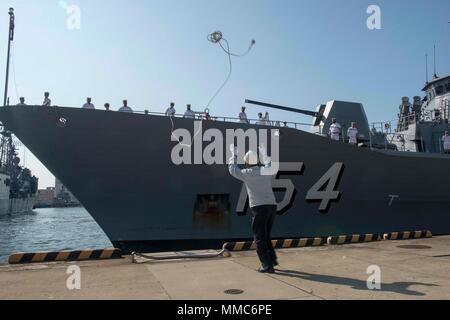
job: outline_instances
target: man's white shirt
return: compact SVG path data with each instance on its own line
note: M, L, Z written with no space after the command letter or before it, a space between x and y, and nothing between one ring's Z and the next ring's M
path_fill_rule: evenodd
M45 98L43 104L43 106L47 106L47 107L51 106L51 100L49 98Z
M165 114L168 116L175 116L176 112L175 108L170 107L170 108L167 109Z
M195 112L191 110L187 110L184 115L184 118L191 119L195 119Z
M336 123L337 124L332 124L330 127L330 133L331 139L336 140L340 140L341 127L340 124Z
M124 106L122 107L117 111L122 112L129 113L133 113L133 112L132 108L131 108L127 106Z
M239 115L240 122L243 123L248 123L248 119L246 114L245 112L241 112Z
M444 149L446 150L450 150L450 135L446 135L448 136L443 136L442 139L442 141L444 145Z
M354 144L358 143L357 142L358 132L357 128L354 128L352 127L348 129L348 131L349 143Z
M256 125L266 125L266 122L264 118L259 118L256 123Z
M85 103L82 108L85 109L95 109L95 106L91 103Z

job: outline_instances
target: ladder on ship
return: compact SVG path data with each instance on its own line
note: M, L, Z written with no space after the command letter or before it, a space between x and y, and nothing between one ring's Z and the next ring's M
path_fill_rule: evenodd
M439 111L440 109L440 113L443 120L450 120L450 101L446 99L445 99L441 101Z

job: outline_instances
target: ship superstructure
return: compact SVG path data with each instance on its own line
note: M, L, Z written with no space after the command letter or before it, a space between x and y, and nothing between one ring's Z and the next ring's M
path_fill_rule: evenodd
M402 100L397 125L394 132L392 142L396 144L399 150L415 152L443 153L442 138L446 130L449 130L450 108L450 75L442 78L436 76L422 89L425 93L424 99L418 96L414 97L412 104L406 96Z
M29 169L20 166L20 162L11 132L5 131L1 131L0 134L0 215L11 214L17 214L30 212L33 208L37 198L38 184L38 179L32 175Z

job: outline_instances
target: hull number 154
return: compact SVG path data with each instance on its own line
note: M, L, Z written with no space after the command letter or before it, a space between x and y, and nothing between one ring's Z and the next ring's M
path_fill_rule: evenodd
M319 202L320 204L318 210L322 213L327 213L331 207L331 203L340 199L341 193L338 189L339 183L345 168L344 163L335 163L311 188L306 195L306 202ZM302 175L305 167L303 163L280 163L280 169L277 176L274 178L273 185L274 191L286 191L283 200L277 205L278 213L281 215L287 212L292 206L295 200L297 191L295 186L290 179L280 179L281 176L286 175ZM236 210L239 215L245 215L248 207L248 194L245 185L243 185Z

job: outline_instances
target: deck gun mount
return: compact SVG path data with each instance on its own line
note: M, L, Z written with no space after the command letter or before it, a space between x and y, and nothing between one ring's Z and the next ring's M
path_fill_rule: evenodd
M283 106L262 102L255 101L246 99L246 103L279 110L301 114L313 117L312 126L313 133L323 135L327 134L333 118L336 118L343 128L344 139L346 136L346 130L350 127L352 122L356 122L360 134L362 139L368 139L370 134L368 120L362 104L358 103L333 100L325 104L322 104L317 107L316 111L312 111Z

